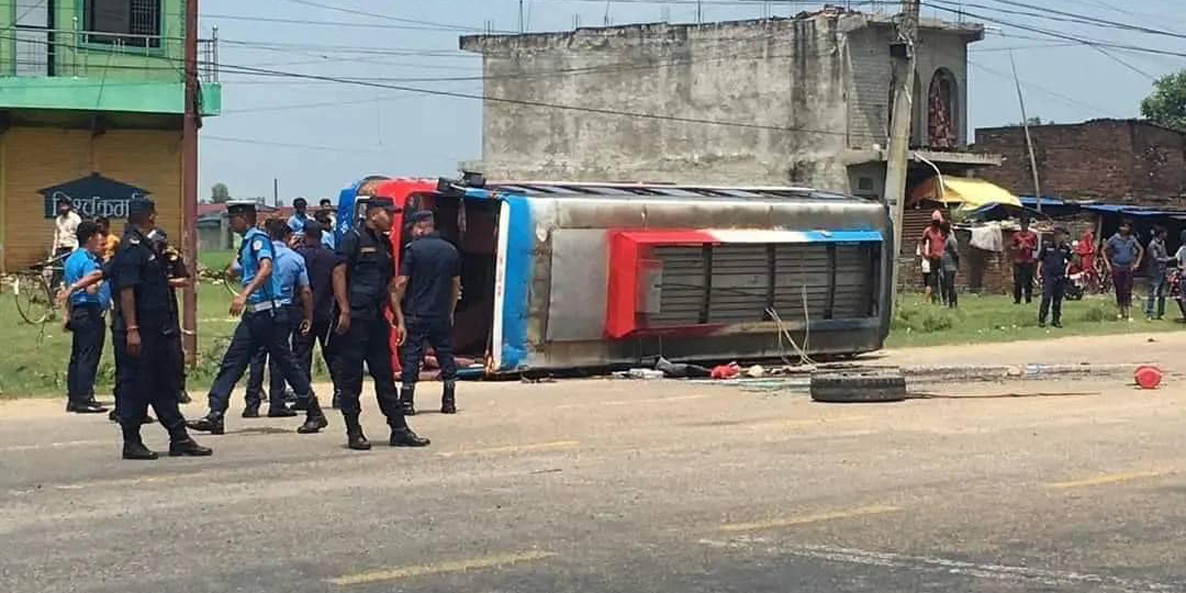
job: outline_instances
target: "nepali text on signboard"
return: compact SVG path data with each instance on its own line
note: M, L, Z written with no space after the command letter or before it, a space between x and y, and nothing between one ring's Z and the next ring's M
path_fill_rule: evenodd
M83 218L106 217L112 219L126 219L131 201L151 197L147 190L94 173L65 183L38 190L43 196L45 218L54 218L57 213L57 202L62 199L69 200L78 214Z

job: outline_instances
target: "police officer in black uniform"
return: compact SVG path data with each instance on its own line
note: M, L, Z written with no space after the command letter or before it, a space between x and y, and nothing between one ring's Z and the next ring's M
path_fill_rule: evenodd
M433 214L428 211L420 211L411 215L410 220L413 239L404 250L397 285L400 306L397 310L399 325L405 329L401 343L402 388L401 403L406 415L414 415L414 391L427 341L433 347L438 363L443 386L441 414L456 414L455 383L457 369L452 350L453 315L460 295L460 257L455 247L436 233Z
M430 443L429 439L419 437L408 426L399 402L394 380L389 339L391 326L384 316L388 307L398 312L394 279L394 261L388 234L391 228L394 205L390 198L373 197L366 204L366 218L362 225L345 233L337 246L338 262L333 271L336 320L331 346L334 353L333 360L338 366L335 376L341 386L341 410L346 424L349 449L368 450L371 446L363 433L359 419L363 364L364 360L374 381L377 399L391 429L389 441L390 446L424 447Z
M208 393L209 411L205 417L188 423L191 429L218 434L225 434L225 414L229 405L229 397L234 386L241 378L259 348L266 348L270 359L278 365L285 381L293 387L298 396L309 402L305 422L296 431L301 434L316 433L329 424L312 390L309 378L298 367L288 341L286 311L282 308L279 276L272 274L275 252L271 238L256 227L255 203L237 202L227 205L231 228L244 236L238 258L242 271L241 280L243 287L232 301L230 313L242 316L220 365L218 374Z
M1061 328L1061 310L1067 278L1067 268L1073 257L1073 250L1066 240L1066 230L1061 226L1055 226L1051 237L1044 239L1038 253L1042 278L1042 294L1039 310L1039 327L1046 327L1047 313L1051 313L1052 327Z
M140 425L150 403L170 437L169 455L207 456L212 454L211 449L200 446L187 434L185 421L178 409L176 359L172 342L177 339L179 322L169 285L164 254L156 252L148 235L155 227L155 205L150 199L131 201L126 233L114 258L111 271L116 313L114 332L117 363L124 372L124 388L119 406L120 420L124 438L123 455L124 459L145 460L157 459L157 454L143 444L140 434Z

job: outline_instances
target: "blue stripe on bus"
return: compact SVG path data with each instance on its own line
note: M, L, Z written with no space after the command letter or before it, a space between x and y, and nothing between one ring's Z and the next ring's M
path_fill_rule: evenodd
M504 289L502 355L500 370L516 370L527 354L526 326L529 289L532 281L534 241L534 228L529 201L522 196L499 195L509 205L509 214Z
M883 237L879 231L871 230L830 230L824 231L816 230L814 231L807 231L808 238L808 242L879 242L883 241Z

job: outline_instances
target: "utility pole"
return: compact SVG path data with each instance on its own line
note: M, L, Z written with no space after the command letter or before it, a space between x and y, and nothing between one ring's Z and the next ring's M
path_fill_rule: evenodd
M185 1L184 26L184 85L183 148L182 213L181 238L184 262L196 280L197 233L196 229L197 207L198 132L200 115L197 111L199 86L197 52L198 26L198 0ZM197 348L196 307L196 282L190 282L183 290L182 335L187 364L192 365L196 362Z
M525 32L524 4L524 0L519 0L518 7L519 33L521 34Z
M1042 197L1039 180L1039 173L1036 166L1036 161L1034 149L1030 132L1028 119L1025 108L1024 101L1015 63L1012 52L1010 52L1010 57L1019 103L1023 128L1027 146L1029 159L1031 167L1036 203L1038 212L1042 213Z
M902 0L901 12L897 18L898 40L891 45L891 54L894 59L894 79L896 86L892 109L891 136L887 156L884 198L893 215L894 243L892 284L896 295L899 284L899 255L902 249L902 225L904 213L906 183L909 164L909 148L913 119L913 92L915 80L915 42L917 38L920 0Z
M273 206L278 208L280 205L278 194L278 178L274 178L273 189Z

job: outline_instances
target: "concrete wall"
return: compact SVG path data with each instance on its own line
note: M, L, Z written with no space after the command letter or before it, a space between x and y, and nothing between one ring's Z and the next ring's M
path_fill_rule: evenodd
M1042 191L1044 195L1084 199L1094 198L1148 205L1182 207L1186 190L1186 135L1136 120L1098 120L1081 124L1036 126L1031 128ZM983 177L1016 193L1028 195L1033 194L1033 184L1023 130L1020 126L976 130L976 151L1004 154L1002 167L984 170Z
M808 184L831 188L846 187L844 167L827 161L846 146L846 112L843 102L841 39L834 18L694 26L647 25L601 29L584 29L569 33L463 39L463 48L485 52L486 94L496 97L692 119L742 123L777 129L760 129L590 113L486 101L484 109L483 168L490 177L595 180Z
M891 75L891 23L884 16L829 11L798 19L770 19L695 25L650 24L578 30L573 32L462 37L461 48L484 54L485 94L510 100L484 102L483 157L479 163L467 163L496 179L651 181L807 185L827 190L856 191L844 152L887 145ZM965 42L979 33L973 25L948 28L924 28L919 49L919 68L927 77L940 66L950 69L966 92ZM646 118L559 108L555 105L657 116ZM711 124L706 122L746 123L749 127ZM957 109L967 104L963 94ZM925 100L917 108L925 115Z
M45 259L49 252L53 235L53 221L44 217L44 200L38 190L95 172L149 190L157 205L157 222L172 237L180 237L182 160L180 131L164 130L112 130L94 137L90 131L54 128L14 127L0 134L0 253L0 265L5 270L16 270ZM121 234L124 220L113 220L113 230Z

